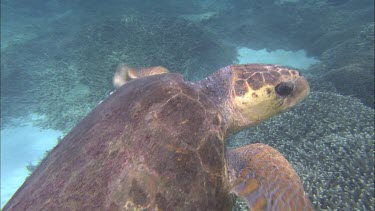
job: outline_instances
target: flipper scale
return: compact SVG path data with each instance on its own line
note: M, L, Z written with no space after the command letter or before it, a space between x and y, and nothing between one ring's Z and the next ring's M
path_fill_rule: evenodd
M313 206L304 191L302 183L298 175L289 162L285 159L283 155L275 149L269 146L262 144L253 144L231 150L227 153L228 168L232 185L232 192L247 201L251 210L297 210L313 210Z

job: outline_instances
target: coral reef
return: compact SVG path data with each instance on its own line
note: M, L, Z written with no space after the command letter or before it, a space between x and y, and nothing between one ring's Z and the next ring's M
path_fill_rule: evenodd
M342 94L357 97L368 106L374 107L374 11L374 2L369 0L360 1L343 1L309 0L291 2L267 0L268 1L251 0L253 1L237 1L225 11L221 11L207 21L206 24L226 39L237 44L254 49L268 48L266 50L283 49L292 50L305 49L309 55L317 57L321 62L321 67L315 67L321 79L332 82L338 92Z
M220 42L211 32L201 25L183 19L163 17L141 17L128 15L121 18L100 19L93 23L88 24L74 37L70 37L71 41L53 43L51 39L39 37L28 42L8 47L4 54L5 62L1 64L5 74L0 75L4 83L1 90L4 97L9 103L2 103L7 115L14 116L35 113L47 116L38 122L38 125L67 132L113 89L111 81L117 65L124 62L134 66L149 66L162 65L174 72L183 73L188 80L196 80L206 76L218 68L236 62L236 52L234 47L230 47ZM49 46L54 46L65 51L46 51ZM30 102L25 108L25 104L17 106L19 101ZM35 60L35 54L41 55ZM12 101L17 94L17 101Z
M337 41L336 45L324 51L321 57L323 67L317 68L316 73L317 75L332 82L339 93L346 95L354 96L358 98L367 105L374 108L374 30L374 23L370 23L362 26L353 38Z
M374 210L374 204L374 123L374 110L365 106L355 98L339 95L334 93L312 92L310 96L300 105L290 111L271 119L265 123L230 137L229 147L234 147L260 141L278 149L290 161L304 181L305 189L316 209L342 210L349 207L361 210Z
M365 65L367 64L359 64L355 63L353 64L349 64L342 67L337 68L329 70L326 74L325 73L322 77L327 79L333 83L339 93L356 97L362 100L365 104L374 107L374 66L371 67L371 64Z
M89 71L94 72L96 68L104 72L108 70L113 73L113 69L118 63L123 62L136 66L163 66L174 72L179 72L184 74L188 79L201 78L221 67L236 61L236 53L235 48L227 46L217 40L215 35L211 33L203 26L180 18L156 17L143 17L128 15L120 19L108 20L91 25L81 32L79 40L84 47L80 50L81 60L89 59L93 62L87 64L83 71ZM95 61L94 57L98 57ZM100 58L100 62L96 61Z
M10 117L22 117L35 113L45 116L36 122L40 126L68 131L112 90L111 79L117 65L123 62L136 66L149 66L162 65L174 72L182 73L190 80L197 80L230 63L236 63L234 48L222 43L219 39L225 39L226 43L258 49L275 49L296 50L303 49L320 59L321 63L302 73L309 78L313 92L309 98L298 107L259 126L240 133L231 138L229 146L233 147L256 141L262 141L280 150L290 160L305 182L306 191L317 209L344 209L349 207L361 210L374 210L374 110L363 105L358 99L369 107L374 107L374 0L351 1L325 0L249 0L161 1L157 4L150 0L140 3L134 0L112 0L108 2L87 0L47 1L38 0L31 5L27 0L15 1L6 0L7 13L15 22L1 24L13 28L3 33L9 38L2 47L1 78L1 94L2 126L10 121ZM245 210L244 203L238 202L235 210ZM18 24L26 19L31 20L22 27ZM56 11L64 15L53 17ZM22 10L25 17L21 17L18 8ZM153 13L149 17L142 15ZM343 96L335 92L353 97Z

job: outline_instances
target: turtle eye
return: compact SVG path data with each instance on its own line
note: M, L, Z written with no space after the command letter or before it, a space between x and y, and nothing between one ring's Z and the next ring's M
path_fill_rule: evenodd
M292 93L294 87L293 83L289 82L282 82L276 86L275 89L276 93L279 95L284 97L287 96Z

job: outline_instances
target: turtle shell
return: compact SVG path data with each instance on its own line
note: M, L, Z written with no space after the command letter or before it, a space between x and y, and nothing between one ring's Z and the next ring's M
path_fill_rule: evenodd
M53 150L4 207L4 210L131 210L135 209L162 210L229 210L233 201L229 193L228 176L225 169L224 148L224 125L222 115L214 104L194 84L184 81L182 75L170 73L142 78L129 82L116 91L98 106L73 129Z

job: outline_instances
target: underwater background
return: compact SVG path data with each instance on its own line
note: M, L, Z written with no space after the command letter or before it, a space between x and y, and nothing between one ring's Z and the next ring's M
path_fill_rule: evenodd
M47 153L90 111L113 91L112 78L117 66L122 63L143 67L162 65L171 71L183 74L187 80L200 80L220 68L235 63L261 63L278 64L298 69L310 82L311 94L304 102L289 111L271 119L260 125L241 132L230 137L227 144L230 148L257 142L265 143L279 150L292 164L302 179L307 194L317 210L375 210L374 183L374 0L140 0L1 0L1 208L5 204ZM239 200L233 210L247 210L245 204Z

